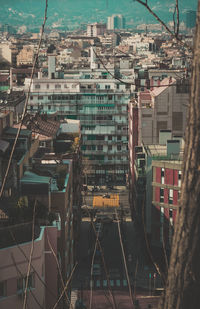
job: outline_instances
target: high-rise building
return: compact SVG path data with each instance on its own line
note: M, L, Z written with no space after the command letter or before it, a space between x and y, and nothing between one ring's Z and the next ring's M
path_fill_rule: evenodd
M106 24L96 23L92 23L94 24L88 24L87 27L87 36L92 37L96 37L100 35L103 35L105 33L106 29Z
M58 118L79 119L81 124L82 146L82 154L87 166L87 183L106 184L110 183L115 184L125 184L128 171L128 130L127 109L130 96L130 87L112 78L104 69L96 68L96 64L95 53L91 53L91 68L86 70L80 71L72 78L70 73L65 73L65 79L61 79L56 76L58 72L54 72L54 80L52 77L33 79L28 107L29 113L35 113L39 111L42 113L48 113L57 112ZM131 84L132 79L125 80ZM30 80L26 80L27 88ZM49 69L51 69L51 63L49 63Z
M189 9L186 13L186 27L189 28L194 28L196 24L196 11L190 10Z
M108 30L123 29L125 28L125 18L120 14L116 15L113 15L108 17L107 28Z

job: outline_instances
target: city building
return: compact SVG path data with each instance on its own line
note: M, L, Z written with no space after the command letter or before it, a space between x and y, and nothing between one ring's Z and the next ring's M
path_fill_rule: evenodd
M24 46L22 50L21 50L17 56L17 66L31 66L33 65L34 57L34 51L33 47L32 47L28 45L29 46Z
M107 29L109 30L124 29L125 27L125 18L120 14L113 14L113 15L108 17L107 25Z
M196 25L196 11L190 10L189 9L186 13L186 27L189 29L194 28Z
M92 23L94 24L88 24L87 27L87 36L91 37L95 37L100 36L105 34L106 30L106 24L96 23Z
M87 178L90 183L95 183L104 184L109 182L118 183L125 183L128 170L128 140L127 111L130 92L132 79L126 79L127 84L124 84L110 77L108 72L103 69L97 69L98 65L95 52L92 47L93 52L91 55L91 69L74 71L70 72L69 74L65 73L64 79L55 78L60 74L55 69L55 65L50 62L49 73L49 78L42 77L37 79L33 79L28 107L29 113L36 113L39 109L41 113L48 113L57 112L60 119L68 118L71 119L79 119L81 124L82 146L83 159L85 158L90 165L86 170L90 177ZM124 69L125 72L129 72L131 77L132 69ZM28 87L30 80L26 79L26 88ZM113 74L115 74L114 70L112 69Z

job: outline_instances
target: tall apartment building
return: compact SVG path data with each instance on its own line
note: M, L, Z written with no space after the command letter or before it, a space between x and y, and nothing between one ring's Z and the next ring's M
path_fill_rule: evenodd
M110 182L115 183L125 183L128 170L128 129L127 110L130 93L130 87L116 80L109 78L108 73L100 69L96 69L96 77L91 77L95 69L86 70L77 74L66 74L64 79L52 79L52 77L57 77L57 72L52 72L52 65L50 65L50 78L44 78L40 76L38 79L33 79L28 107L29 113L35 113L39 111L42 113L51 113L57 111L60 118L80 119L81 124L82 146L83 160L85 157L86 163L86 169L89 183L94 183L105 184ZM26 79L26 87L31 81ZM126 81L131 82L128 78Z
M100 35L104 35L104 34L106 30L106 24L96 23L92 23L94 24L88 24L87 27L87 36L92 37L96 37Z
M113 14L113 15L108 17L107 26L107 28L108 30L123 29L125 28L125 18L120 14L117 15Z

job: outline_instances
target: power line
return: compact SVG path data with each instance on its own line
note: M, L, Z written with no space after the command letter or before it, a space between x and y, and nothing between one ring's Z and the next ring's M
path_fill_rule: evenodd
M17 265L17 264L14 257L13 253L11 251L11 257L15 266L15 267L17 271L20 275L22 279L22 281L24 277L22 273ZM43 309L43 308L37 299L33 292L31 288L29 290L32 296L40 308ZM29 306L27 302L27 306L29 309Z
M62 285L64 293L65 293L66 299L69 305L70 305L70 303L67 293L65 289L65 285L63 279L62 273L60 267L58 259L54 250L50 242L48 232L47 230L47 239L50 249L53 254L54 257L56 261L57 266L61 280Z
M100 226L99 229L97 233L97 237L96 240L93 254L92 258L91 269L90 284L90 296L89 309L92 309L92 291L93 293L92 284L93 272L94 260L96 252L98 241L99 235L101 224L100 222Z
M27 299L27 292L29 281L29 277L31 268L31 264L34 248L34 240L35 224L35 218L36 206L37 200L35 200L34 204L33 213L32 230L32 235L31 248L30 253L28 266L27 271L26 278L25 291L24 296L23 309L26 309Z
M54 305L52 309L55 309L60 301L64 294L67 289L69 282L70 282L76 267L78 264L79 263L76 263L73 268L71 272L70 276L63 290L60 295L60 296L57 301Z
M41 278L41 277L38 273L36 269L33 265L31 261L31 266L34 272L35 274L36 272L37 277L39 280L45 287L50 293L53 297L57 297L56 296L53 292L53 291L50 290L46 284ZM17 242L16 239L13 234L11 230L9 230L10 233L16 245L25 258L27 262L28 261L30 260L28 258L21 247Z
M45 24L46 24L47 16L48 0L44 0L46 1L44 16L44 18L41 30L41 34L38 46L38 50L34 60L33 66L31 74L30 83L27 94L26 99L23 110L21 121L15 138L12 148L9 158L7 167L6 172L3 179L1 188L0 193L0 197L1 199L4 190L4 186L5 186L9 171L11 163L15 149L20 133L25 115L27 110L28 100L29 102L30 92L31 88L34 74L37 61L38 58L41 45L44 32Z
M101 255L102 260L105 273L108 284L108 287L109 293L113 302L112 304L112 308L114 305L114 309L117 309L116 301L113 293L112 292L111 286L110 284L110 280L107 269L104 256L103 250L100 242L97 236L97 235L93 221L91 219L91 222L93 229L94 232L97 240ZM87 213L88 212L90 218L90 214L88 209L86 206Z
M134 307L134 303L132 291L131 287L130 280L128 272L127 264L125 255L124 248L122 240L120 225L119 221L119 217L116 208L115 211L117 219L117 223L118 227L119 237L122 253L124 265L127 279L129 289L129 293L132 305L133 305L133 309Z

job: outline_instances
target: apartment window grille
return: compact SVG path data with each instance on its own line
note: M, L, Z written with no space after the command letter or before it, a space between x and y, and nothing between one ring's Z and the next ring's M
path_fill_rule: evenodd
M97 150L102 151L103 151L103 145L98 145L97 148Z
M112 140L112 136L108 136L108 140Z
M164 188L160 188L160 203L163 203L164 201Z
M59 84L55 84L55 89L61 89L61 85Z

